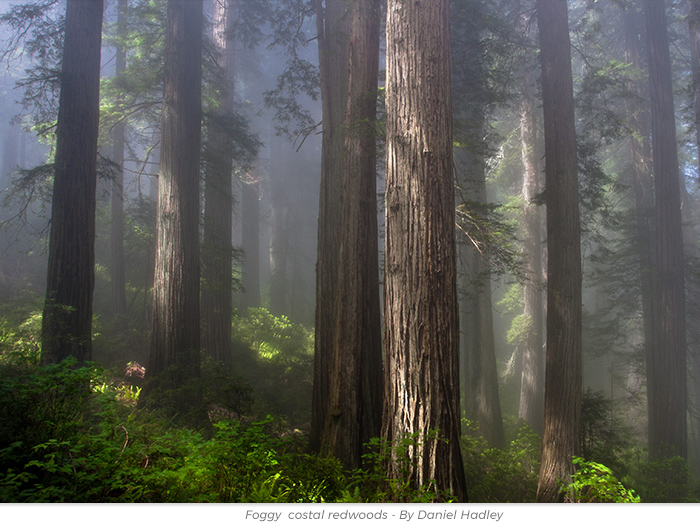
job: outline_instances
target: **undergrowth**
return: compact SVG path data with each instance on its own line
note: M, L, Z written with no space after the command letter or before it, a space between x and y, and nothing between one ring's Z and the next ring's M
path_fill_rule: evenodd
M34 314L21 324L0 320L0 502L390 502L450 501L450 495L438 494L431 485L415 488L412 483L410 453L422 439L437 439L437 436L407 436L391 444L376 439L367 445L363 469L348 471L339 461L308 453L306 434L293 423L304 418L300 407L307 402L310 351L308 333L282 319L273 318L265 311L256 310L238 319L234 337L249 349L249 382L259 373L277 371L284 382L276 385L279 396L299 396L291 406L298 410L292 420L260 415L253 408L253 397L273 394L275 385L253 381L254 391L205 359L203 373L209 388L202 393L210 415L206 426L191 428L160 410L138 407L140 387L95 364L78 366L75 360L41 367L38 363L38 317ZM562 486L572 502L697 501L700 489L681 458L650 462L643 450L626 441L610 422L609 411L594 397L582 448L588 457L574 459L576 470L572 479ZM473 422L464 421L461 444L470 502L494 503L535 501L540 460L540 438L526 426L510 425L508 443L503 449L488 446ZM389 457L407 458L397 479L386 479L386 463ZM256 404L258 411L273 401L272 397Z

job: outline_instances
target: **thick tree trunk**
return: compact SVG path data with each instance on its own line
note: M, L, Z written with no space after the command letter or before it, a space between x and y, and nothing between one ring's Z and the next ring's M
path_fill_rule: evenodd
M234 111L233 87L234 43L231 28L233 17L233 0L214 0L213 11L213 41L217 51L216 59L222 73L219 105L210 115L208 127L208 141L206 151L205 198L203 241L201 305L202 327L202 346L205 352L216 361L227 364L231 362L232 270L232 217L233 209L232 176L233 161L232 152L232 139L227 128Z
M654 165L654 176L656 220L656 284L655 288L656 340L647 371L648 410L649 414L649 450L652 458L659 459L676 456L687 457L686 349L684 271L680 191L671 67L664 2L660 0L648 0L645 4L651 107L651 130Z
M334 305L339 263L339 249L338 240L341 234L342 188L342 171L345 135L343 128L347 108L349 43L348 0L325 0L314 0L318 33L319 65L320 69L323 121L322 154L318 230L316 278L315 347L310 446L312 450L320 450L329 396L329 374L331 363L334 327Z
M437 500L442 492L450 492L459 502L468 499L460 446L459 368L459 337L456 271L451 89L449 20L449 1L409 2L389 0L387 16L387 86L386 90L387 144L385 286L385 393L382 437L391 443L413 436L418 439L399 457L393 451L388 464L388 478L407 479L413 486L433 490Z
M150 354L146 373L148 378L158 380L158 386L175 390L174 409L186 410L193 401L192 394L182 387L192 378L199 377L200 359L200 306L199 302L200 280L199 249L199 171L201 128L201 85L203 0L172 0L168 1L160 167L158 190L157 238Z
M52 207L46 294L42 328L42 361L47 362L59 362L71 355L79 361L90 361L92 345L92 299L94 284L94 257L97 145L99 121L99 94L101 35L103 11L103 1L68 0L66 10L64 52L61 80L60 104L56 134L55 172Z
M339 254L338 280L334 308L335 320L331 361L328 411L321 446L322 452L337 457L350 468L359 468L362 463L363 445L378 436L381 428L382 394L382 369L376 193L376 105L379 52L379 2L375 0L361 0L352 3L350 30L349 81L343 178L342 221Z
M572 456L578 453L580 435L582 372L582 310L580 228L577 169L577 157L567 4L558 0L537 0L537 7L541 62L545 139L545 161L548 251L547 290L547 346L545 380L545 406L542 457L537 496L537 502L553 502L562 500L561 483L567 484L573 471Z
M117 123L112 131L113 149L112 160L118 167L112 183L111 200L111 230L110 234L111 256L111 266L110 270L112 299L112 315L119 320L120 326L125 326L124 316L126 312L126 289L124 247L124 156L126 122L124 117ZM121 39L126 38L127 28L127 20L128 0L119 0L118 4L117 33L119 40L117 45L116 56L115 74L118 78L126 72L126 49ZM119 97L118 105L123 104L123 97Z

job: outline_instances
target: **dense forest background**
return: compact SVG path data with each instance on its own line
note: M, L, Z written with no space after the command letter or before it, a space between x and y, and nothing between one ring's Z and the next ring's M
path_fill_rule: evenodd
M601 501L682 502L700 499L700 276L699 269L700 3L692 0L436 0L432 2L361 0L10 0L0 2L2 80L0 98L0 501L178 502Z

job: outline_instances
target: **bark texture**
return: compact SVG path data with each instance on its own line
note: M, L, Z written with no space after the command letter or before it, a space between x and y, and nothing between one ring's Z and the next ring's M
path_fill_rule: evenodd
M317 25L323 120L322 152L316 271L315 347L310 444L311 450L320 451L329 397L329 377L333 340L334 316L333 312L339 264L339 245L342 203L342 171L345 135L343 131L347 106L350 19L348 13L349 2L344 0L314 0Z
M407 478L415 488L422 487L435 491L437 500L442 492L449 492L459 501L467 501L467 492L460 446L459 367L458 359L459 343L455 240L449 18L449 1L424 2L389 0L387 16L387 85L386 89L387 141L385 284L385 389L382 437L391 443L409 437L417 438L402 458L393 452L388 465L388 478Z
M573 471L572 456L577 454L580 438L582 367L582 315L580 229L577 170L577 154L567 4L556 0L537 0L537 11L539 32L544 116L548 262L547 267L547 346L545 380L545 404L542 458L537 495L537 502L555 502L563 499L559 484L567 484Z
M200 325L199 204L199 171L201 128L201 78L203 5L201 0L172 0L168 1L160 166L158 189L157 232L150 354L146 373L149 379L157 378L164 388L176 389L175 409L184 410L192 400L182 388L189 378L196 378L199 374Z
M363 445L380 434L382 403L382 370L376 193L376 105L379 57L379 2L375 0L359 0L351 3L350 21L349 90L346 107L341 226L338 275L334 305L334 327L330 375L329 401L322 442L322 452L339 458L349 468L359 468L362 463Z
M46 294L42 327L42 361L56 363L72 355L79 361L90 361L92 350L92 299L94 284L94 256L97 149L99 118L99 91L101 36L103 9L103 1L68 0L66 10L64 48L56 139L56 149Z

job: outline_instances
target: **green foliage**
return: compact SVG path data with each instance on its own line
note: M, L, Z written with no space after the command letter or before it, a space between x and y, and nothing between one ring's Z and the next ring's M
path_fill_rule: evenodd
M695 501L700 501L700 493L691 494L689 488L693 485L689 474L687 461L680 457L673 457L661 460L648 460L645 453L641 450L636 450L630 461L629 472L622 480L627 484L634 487L644 502L653 503L672 503Z
M633 490L628 489L615 477L610 469L603 464L587 461L579 457L574 457L573 462L575 470L571 483L563 489L570 502L583 503L640 503L640 499Z
M344 480L339 462L304 454L297 436L285 433L272 419L249 423L233 419L219 421L211 438L193 429L173 426L157 412L136 409L134 401L139 390L109 380L100 369L93 367L76 368L74 362L67 361L58 365L20 368L5 364L0 367L0 391L5 401L0 407L0 502L218 502L259 501L300 502L333 501L339 497Z
M468 194L458 187L457 226L459 230L458 241L466 243L473 246L490 261L492 274L507 274L522 278L522 256L515 245L517 227L515 222L508 217L513 207L509 205L479 203L468 199Z
M274 421L269 417L263 421L245 425L235 420L222 421L215 424L216 432L214 438L205 444L200 454L201 465L204 469L202 492L217 495L218 501L261 502L320 502L332 500L339 495L339 486L343 478L341 465L335 460L323 459L301 453L293 438L282 437L274 431Z
M271 28L270 42L268 49L283 48L287 60L285 68L277 77L275 87L264 92L265 106L273 111L276 122L275 128L277 135L293 138L315 127L315 121L310 111L303 105L306 100L316 101L320 94L320 80L318 67L306 57L310 56L307 50L310 40L307 36L307 31L316 31L310 23L314 15L314 4L308 1L282 0L275 3L271 12L267 15Z
M285 316L276 317L264 308L253 308L235 318L232 326L235 368L247 383L254 385L255 413L257 417L263 417L267 414L288 418L290 424L298 428L303 428L310 420L311 395L313 376L313 334L301 325L293 323Z
M60 66L63 55L63 45L65 9L58 0L36 0L35 2L11 6L0 18L0 24L9 29L9 33L3 43L3 52L0 56L0 60L6 62L8 67L16 64L24 66L21 60L26 56L33 62L32 68L25 68L23 77L15 83L23 92L21 104L31 115L32 126L39 135L50 134L54 129L58 111L58 102L60 90Z
M518 428L515 436L504 449L493 448L480 436L476 423L464 420L464 434L462 438L462 449L470 501L484 503L531 502L535 500L540 462L540 438L528 427L524 425Z
M425 434L419 432L405 435L393 441L380 438L373 438L368 445L368 450L363 456L364 469L354 471L345 489L342 502L351 503L400 502L427 503L438 501L451 501L451 494L437 493L432 483L415 488L414 465L416 450L422 450L430 440L441 439L438 431L434 430ZM397 462L399 469L399 478L387 478L387 466L390 460Z
M93 366L77 368L74 361L42 367L37 366L41 314L36 312L15 328L14 319L4 318L1 324L0 392L0 501L26 502L95 501L130 502L258 501L305 502L338 500L345 482L343 470L339 462L306 454L296 432L289 432L269 417L260 423L246 422L240 418L251 410L250 387L205 359L200 384L204 404L220 411L210 414L215 422L213 431L174 426L159 410L136 409L140 387L109 378L102 369ZM261 372L279 373L290 380L289 393L299 392L296 367L306 365L305 375L310 376L311 335L303 328L261 310L246 318L237 334L246 342ZM275 386L272 374L268 385L271 402Z
M506 290L503 296L498 303L498 306L503 309L507 313L512 313L519 312L523 306L523 289L521 283L513 282Z
M436 432L427 436L411 435L390 444L377 438L368 445L364 470L346 472L337 460L307 454L304 434L269 416L256 422L233 412L225 413L208 429L197 430L175 425L160 412L136 407L140 388L111 379L102 369L92 366L77 367L75 361L40 367L29 362L4 360L0 367L0 502L324 502L449 501L449 495L437 494L433 486L413 487L411 453L422 440L440 439ZM523 426L504 449L489 448L472 423L466 421L462 447L471 502L527 502L535 499L539 466L539 437ZM628 465L624 486L604 464L575 457L576 472L566 490L573 501L640 501L633 489L646 501L689 501L687 464L678 458L648 463L640 455ZM386 479L386 465L391 457L403 462L397 479ZM211 364L205 364L205 375L216 377Z
M6 361L0 365L0 398L4 399L0 406L0 477L0 500L7 500L5 493L12 487L21 493L27 489L26 485L44 471L52 477L61 473L65 466L58 456L70 441L84 430L84 417L90 395L89 382L99 371L94 367L75 368L75 360L67 360L61 363L38 368L27 363ZM42 493L38 500L43 502L48 495Z
M606 398L606 393L599 391L594 392L590 389L582 394L581 447L581 454L585 460L601 463L609 466L620 478L626 474L627 470L624 460L625 454L631 447L628 431L624 428L614 413L612 400Z
M515 346L525 342L528 336L533 329L532 317L523 313L514 317L510 327L507 332L506 339L509 344Z
M16 317L0 317L0 364L12 364L16 366L37 364L40 356L40 348L42 315L41 311L34 311L28 317L17 324Z
M206 407L208 415L210 421L215 422L233 417L240 418L251 415L254 401L252 394L254 389L240 377L233 376L225 365L212 359L210 356L204 355L201 366L201 377L203 402Z

